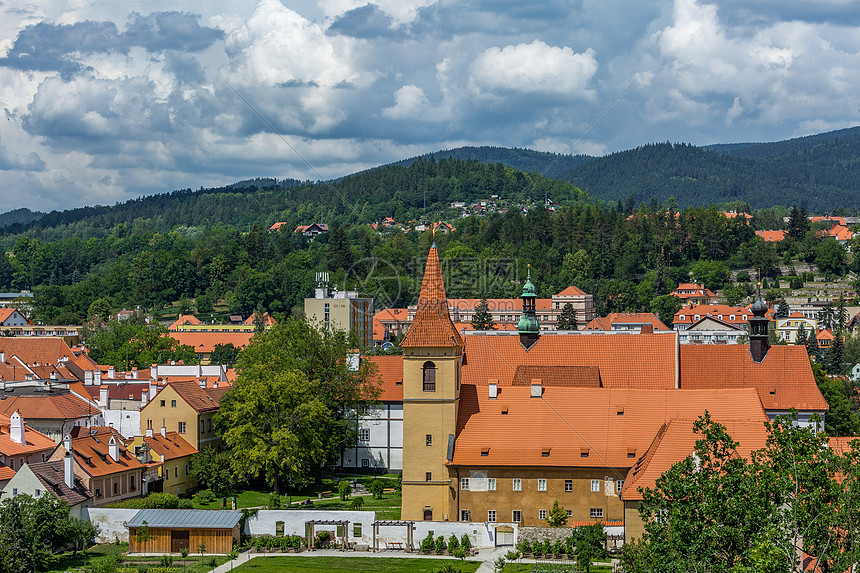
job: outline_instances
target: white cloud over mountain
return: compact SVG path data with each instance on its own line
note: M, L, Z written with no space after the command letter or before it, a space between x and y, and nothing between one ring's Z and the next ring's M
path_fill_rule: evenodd
M781 139L859 123L856 94L860 86L860 16L849 1L833 0L814 4L793 0L663 0L647 3L550 0L536 4L510 0L377 0L271 0L193 3L184 0L74 3L7 0L0 5L0 161L5 205L47 209L120 201L143 194L227 183L246 177L335 177L412 155L465 144L519 146L561 152L626 88L632 86L570 150L575 152L606 153L654 141L720 142ZM315 166L310 170L296 152Z

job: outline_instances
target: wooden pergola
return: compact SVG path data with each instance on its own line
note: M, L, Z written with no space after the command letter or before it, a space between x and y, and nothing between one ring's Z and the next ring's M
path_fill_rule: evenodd
M413 537L414 521L400 520L378 520L373 522L373 550L374 552L379 550L379 542L378 535L380 527L407 526L407 534L406 551L410 553L413 549Z
M311 520L306 522L307 546L309 551L313 549L313 545L315 530L315 526L320 525L332 525L336 526L335 533L335 537L337 537L337 526L343 526L343 534L340 543L341 549L346 549L348 546L348 537L349 533L348 529L349 525L349 520Z

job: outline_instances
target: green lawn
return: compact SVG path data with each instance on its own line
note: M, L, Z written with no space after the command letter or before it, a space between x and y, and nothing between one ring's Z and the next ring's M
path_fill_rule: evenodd
M371 496L361 496L364 501L364 504L361 510L366 511L377 511L377 519L394 520L399 520L401 515L401 494L397 492L383 494L383 499L375 499ZM344 502L338 497L314 501L313 509L338 510L347 510L351 509L352 498Z
M472 561L423 559L415 558L324 557L280 557L268 558L258 557L236 569L236 573L268 573L318 571L337 573L370 572L399 573L434 573L439 570L447 563L451 563L456 569L460 569L464 573L473 573L481 563Z
M149 567L156 568L161 566L161 557L139 557L126 555L128 548L128 543L97 545L89 548L86 555L80 552L75 556L70 552L61 555L59 560L46 573L61 573L71 571L82 571L85 566L97 566L108 561L112 561L117 569L127 569L137 572L140 567ZM212 556L204 556L202 565L200 555L191 554L186 558L176 555L172 556L173 562L170 567L185 573L204 573L209 571L213 568L204 563L211 561ZM226 556L214 556L217 566L227 561Z

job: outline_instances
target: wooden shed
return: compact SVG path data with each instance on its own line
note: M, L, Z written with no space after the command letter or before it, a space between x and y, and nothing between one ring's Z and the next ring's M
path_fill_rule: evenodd
M126 524L129 530L129 553L180 553L184 548L193 553L201 553L201 545L205 545L202 552L206 554L225 554L232 550L234 542L239 543L240 539L239 525L242 515L239 511L219 510L142 509Z

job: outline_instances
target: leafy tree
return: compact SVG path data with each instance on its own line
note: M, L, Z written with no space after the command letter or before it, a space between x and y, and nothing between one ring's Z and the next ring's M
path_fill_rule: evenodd
M563 307L557 318L557 330L568 330L573 331L578 330L578 328L575 311L572 304L568 302Z
M204 294L199 296L195 300L195 304L197 313L202 314L206 314L214 312L214 301L212 296L208 294Z
M212 364L225 365L229 367L232 367L238 356L240 350L231 343L227 343L225 344L217 344L210 355L210 363Z
M471 324L475 330L495 330L495 323L488 309L488 303L486 298L482 298L479 304L475 306L475 313L472 318Z
M90 356L100 364L111 364L119 369L148 368L153 364L163 364L172 360L183 361L187 364L196 364L198 360L193 348L187 345L180 345L179 342L169 336L166 328L158 324L148 325L134 321L120 321L114 320L103 326L96 326L86 332L87 345L90 349Z
M377 478L371 482L369 486L369 490L375 499L383 499L384 488L383 481Z
M673 323L675 314L682 309L683 304L680 298L672 295L662 295L655 298L651 301L650 310L659 317L662 322L669 326Z
M840 276L844 275L846 268L846 253L844 247L831 237L828 237L821 240L815 250L815 256L814 261L819 270L827 276Z
M718 261L713 261L703 260L696 263L691 270L694 280L712 290L718 290L723 288L728 282L731 276L731 272L728 266Z
M550 527L562 527L566 524L568 517L567 511L560 505L557 499L553 501L553 505L548 513L546 520Z
M240 355L237 364L239 375L229 392L222 399L216 423L223 442L232 452L231 466L235 476L249 475L263 478L270 482L277 494L288 481L298 486L308 483L339 456L341 449L355 443L357 435L355 420L371 408L379 391L378 382L371 363L363 362L357 370L352 370L343 358L357 343L342 332L319 331L299 319L288 319L257 335Z
M840 379L829 377L826 372L818 362L812 361L811 366L818 387L829 406L825 421L825 430L828 434L836 436L850 436L860 434L860 414L852 410L851 401L852 388Z
M338 493L342 501L346 501L350 497L352 492L352 488L348 480L342 480L338 482Z
M740 285L728 285L724 290L724 297L727 305L734 306L738 306L747 295L746 289Z
M90 305L87 314L87 318L90 320L99 319L106 322L109 319L111 310L109 301L104 298L100 298L93 301Z
M73 556L77 554L77 551L82 550L85 554L87 546L93 542L100 532L100 526L91 521L69 516L69 521L63 532L63 538L67 540L72 544L73 550Z
M575 548L578 566L585 568L586 573L590 573L590 567L596 560L605 558L607 554L605 547L607 537L602 523L597 523L587 526L579 527L574 530L575 540Z
M33 550L34 540L28 526L25 506L25 495L4 499L0 505L0 558L0 569L5 573L30 573L35 571L36 565Z
M231 470L231 457L228 451L217 451L212 447L204 447L201 451L193 456L191 460L190 476L197 480L202 488L211 490L218 497L226 497L233 491L234 482Z

